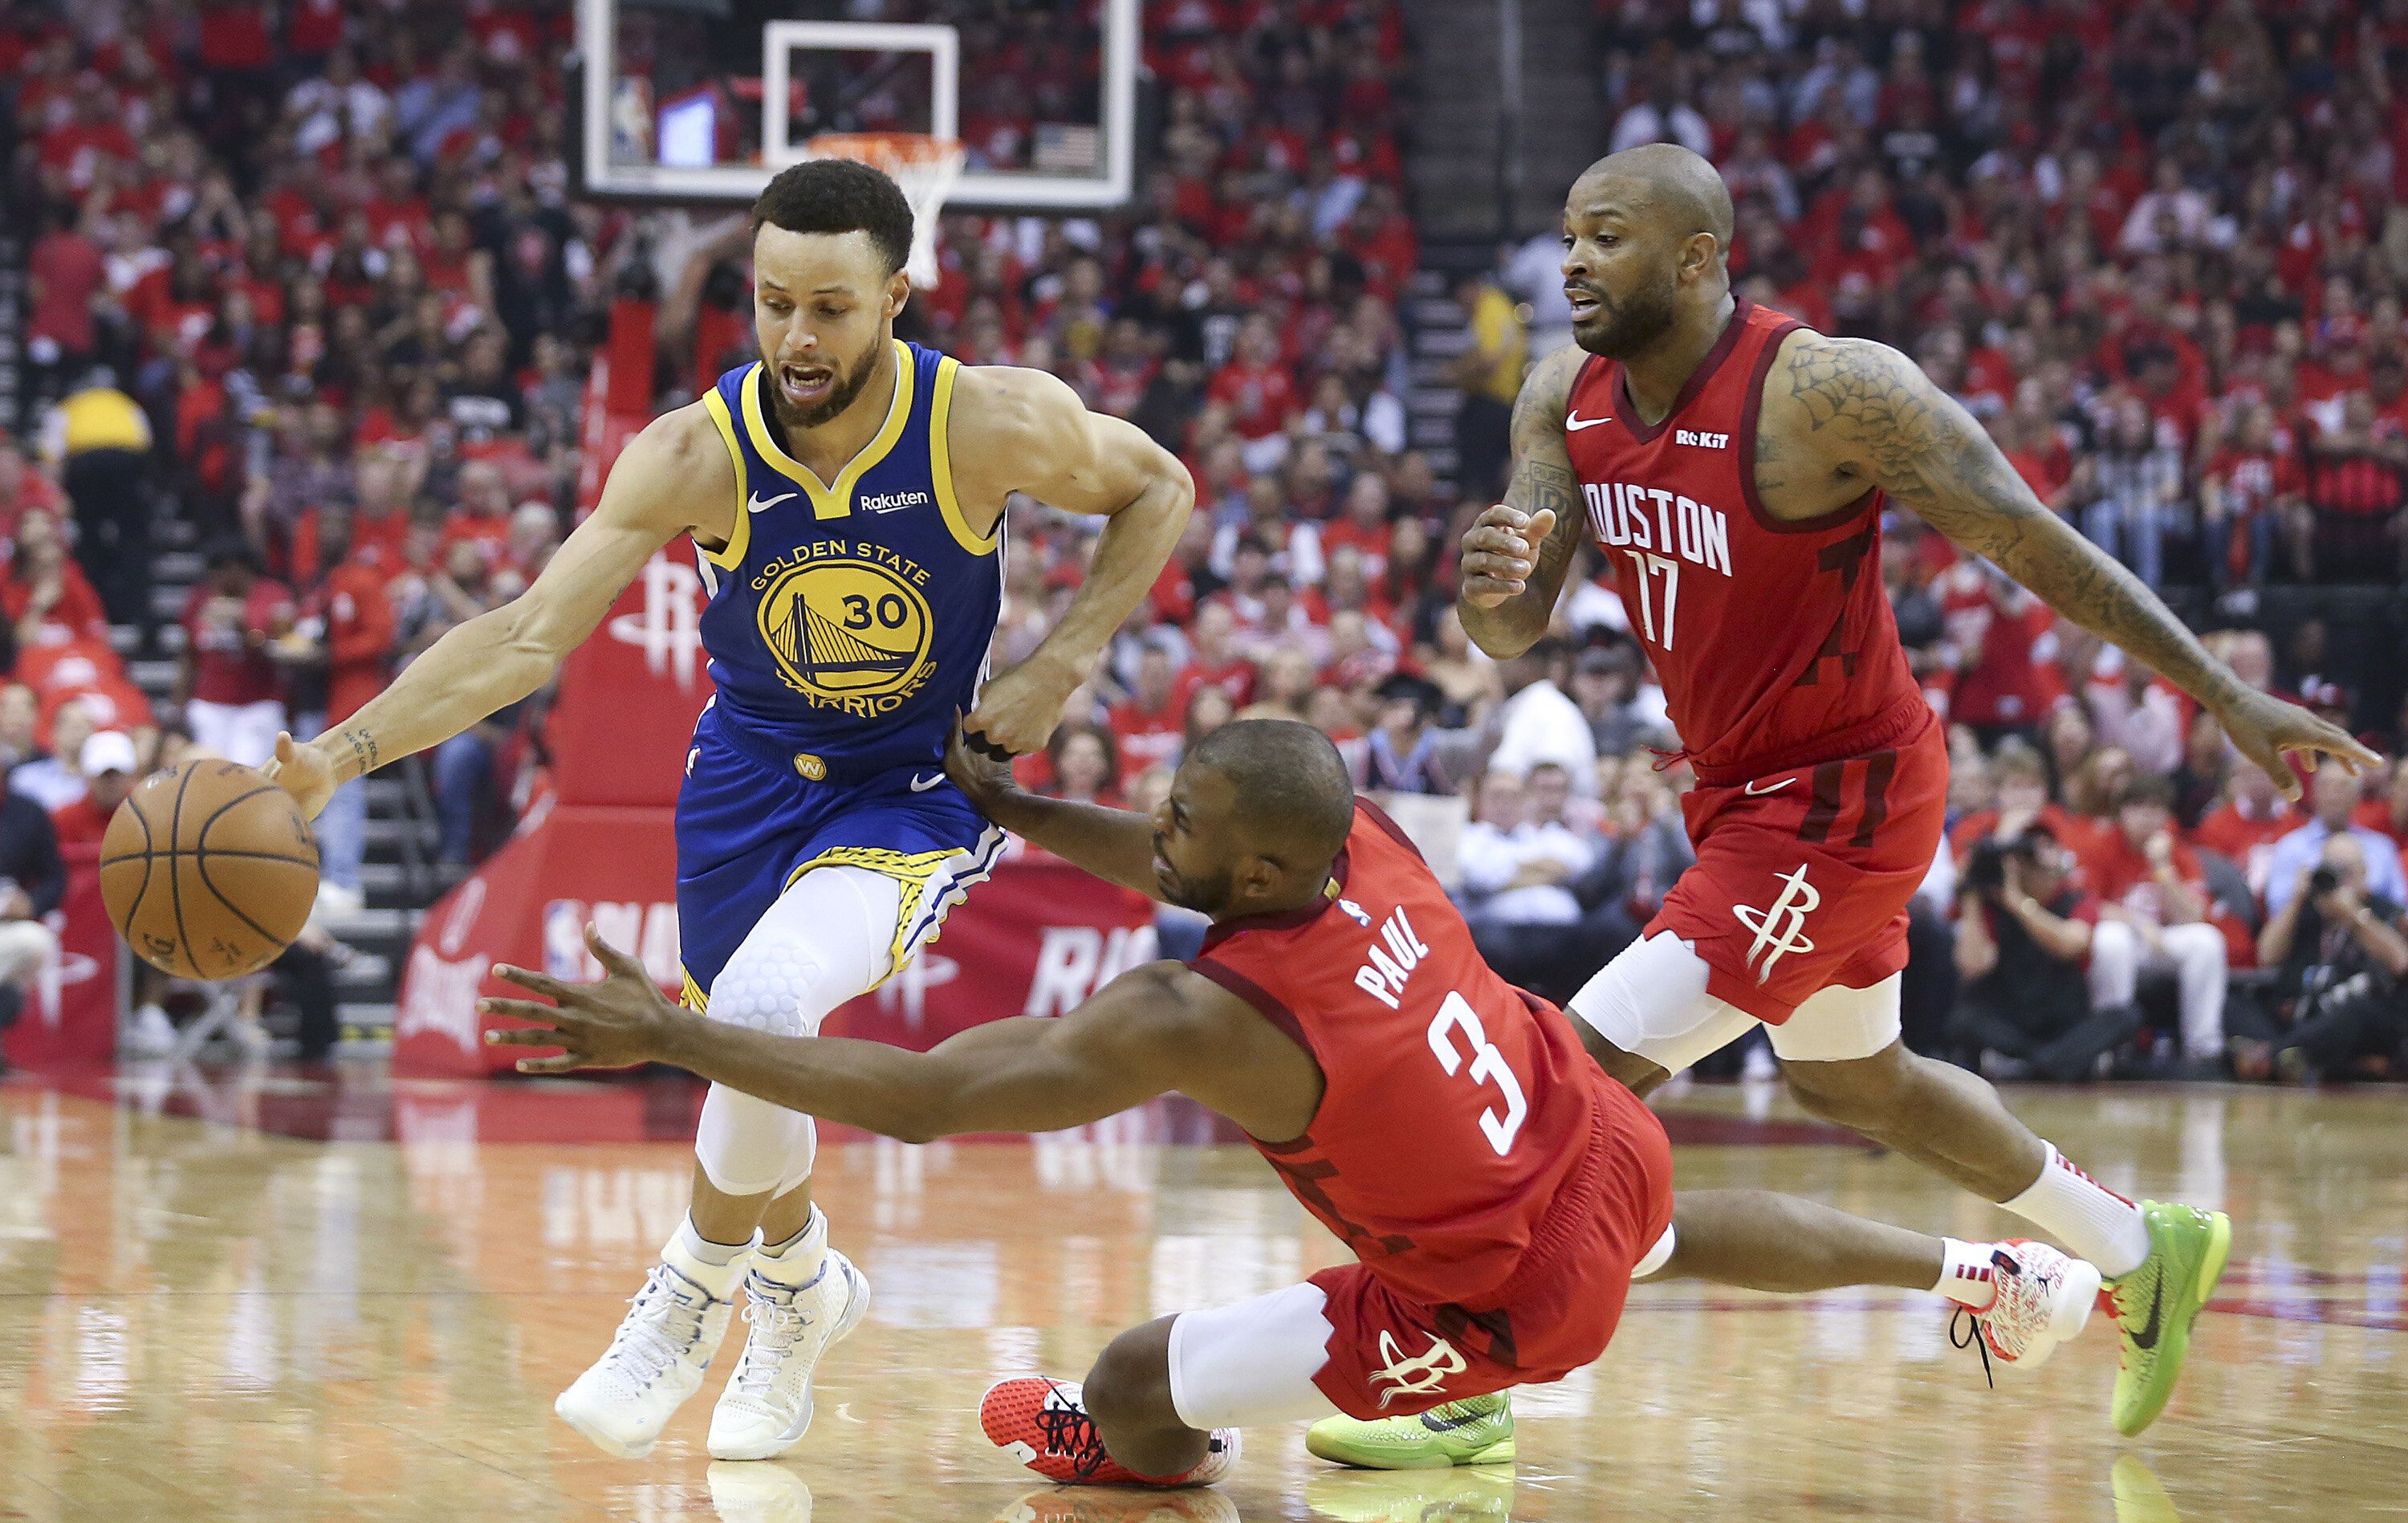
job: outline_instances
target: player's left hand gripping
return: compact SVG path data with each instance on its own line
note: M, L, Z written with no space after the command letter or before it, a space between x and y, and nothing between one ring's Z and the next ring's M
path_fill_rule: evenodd
M554 1056L519 1058L514 1067L523 1073L554 1073L579 1069L630 1067L660 1057L672 1023L681 1018L680 1011L666 999L638 962L603 941L591 924L585 929L586 943L607 972L602 980L590 984L570 984L537 971L496 964L494 976L553 1001L489 998L480 1000L480 1012L534 1023L530 1027L488 1031L489 1044L562 1048Z
M1050 740L1072 691L1079 685L1080 674L1039 652L988 681L981 691L976 708L965 723L966 729L1016 755L1029 754L1043 749Z
M983 738L969 734L966 718L957 712L944 760L948 776L974 802L984 803L1015 786L1010 755Z
M2234 746L2261 767L2286 795L2296 802L2303 792L2286 758L2298 754L2306 771L2315 772L2320 755L2332 757L2354 776L2382 765L2380 756L2338 727L2298 706L2252 690L2218 716Z

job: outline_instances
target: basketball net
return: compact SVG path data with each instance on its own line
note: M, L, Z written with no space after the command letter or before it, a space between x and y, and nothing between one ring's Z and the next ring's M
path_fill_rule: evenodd
M965 152L957 141L911 133L822 134L809 140L805 152L811 159L840 158L865 163L890 175L902 190L913 212L914 231L906 271L915 288L933 288L939 281L938 223L945 198L961 176Z

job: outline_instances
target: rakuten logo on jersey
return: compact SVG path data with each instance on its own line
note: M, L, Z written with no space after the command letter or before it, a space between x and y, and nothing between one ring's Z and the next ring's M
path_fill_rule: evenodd
M1726 513L1688 496L1628 482L1583 483L1591 531L1602 545L1656 553L1730 575L1729 537Z

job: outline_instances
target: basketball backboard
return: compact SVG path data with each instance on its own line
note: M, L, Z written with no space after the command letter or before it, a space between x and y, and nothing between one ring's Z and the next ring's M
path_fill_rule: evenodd
M777 169L806 156L819 135L903 132L961 139L968 164L948 199L955 206L1071 210L1108 208L1128 200L1133 181L1140 0L1109 0L1090 8L998 7L981 0L578 0L581 72L578 145L586 193L600 196L701 203L749 201Z

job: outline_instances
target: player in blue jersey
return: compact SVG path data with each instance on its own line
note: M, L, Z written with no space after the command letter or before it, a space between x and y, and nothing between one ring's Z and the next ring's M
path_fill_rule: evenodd
M868 166L828 159L779 174L754 204L754 316L761 358L645 428L615 463L599 504L520 598L451 630L347 724L305 745L280 739L276 775L313 815L341 783L445 740L543 685L656 552L691 534L710 601L699 626L717 692L695 727L677 811L678 887L687 1002L718 1020L797 1036L906 963L993 863L1002 838L944 774L944 749L955 711L992 747L1035 752L1176 546L1193 504L1193 483L1180 463L1128 423L1088 412L1068 385L1039 370L962 365L892 336L906 299L912 213L895 183ZM701 1380L742 1287L750 1335L711 1421L708 1449L717 1458L765 1458L792 1446L810 1421L813 1365L863 1315L867 1283L828 1240L809 1189L815 1139L811 1118L714 1085L701 1112L691 1208L601 1358L559 1397L555 1411L606 1451L640 1456ZM999 612L1004 505L1010 493L1108 520L1090 569L1060 622L1027 659L988 680L983 668Z

